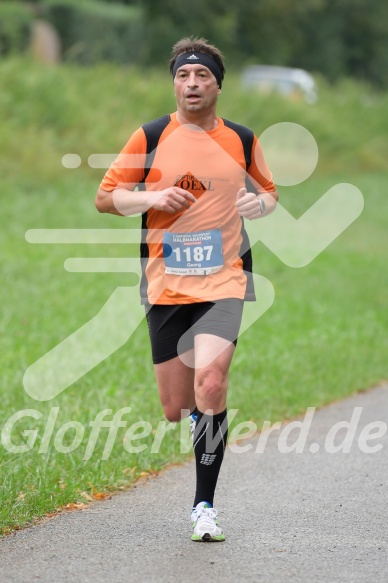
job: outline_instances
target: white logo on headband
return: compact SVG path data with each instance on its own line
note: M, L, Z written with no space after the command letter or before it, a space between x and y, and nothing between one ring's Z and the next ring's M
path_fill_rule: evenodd
M189 57L187 57L187 60L199 60L199 56L198 58L195 54L193 54Z

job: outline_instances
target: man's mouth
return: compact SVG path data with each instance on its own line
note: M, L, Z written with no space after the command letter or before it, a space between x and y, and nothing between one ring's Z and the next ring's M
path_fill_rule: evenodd
M199 93L191 92L186 95L186 99L191 100L197 100L201 97Z

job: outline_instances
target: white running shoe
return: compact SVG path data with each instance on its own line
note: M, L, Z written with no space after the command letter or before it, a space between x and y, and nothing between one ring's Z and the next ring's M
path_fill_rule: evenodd
M191 517L193 529L193 533L191 539L195 541L212 542L221 541L225 541L225 535L219 525L217 518L217 510L213 508L206 502L201 502L192 510Z

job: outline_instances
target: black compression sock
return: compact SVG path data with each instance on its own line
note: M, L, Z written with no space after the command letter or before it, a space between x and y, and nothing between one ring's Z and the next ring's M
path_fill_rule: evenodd
M207 415L197 411L197 422L194 437L194 451L196 459L196 490L194 502L194 508L200 501L206 501L213 505L214 494L219 473L223 459L227 438L228 429L227 414L226 410L221 413L214 415Z

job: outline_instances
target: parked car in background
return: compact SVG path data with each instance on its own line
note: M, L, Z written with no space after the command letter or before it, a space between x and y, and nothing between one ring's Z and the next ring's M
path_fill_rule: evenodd
M288 98L299 99L301 98L308 103L314 103L317 98L316 84L312 76L306 71L302 69L276 66L258 65L252 65L245 68L242 74L242 83L244 87L256 89L260 92L265 93L276 92Z

